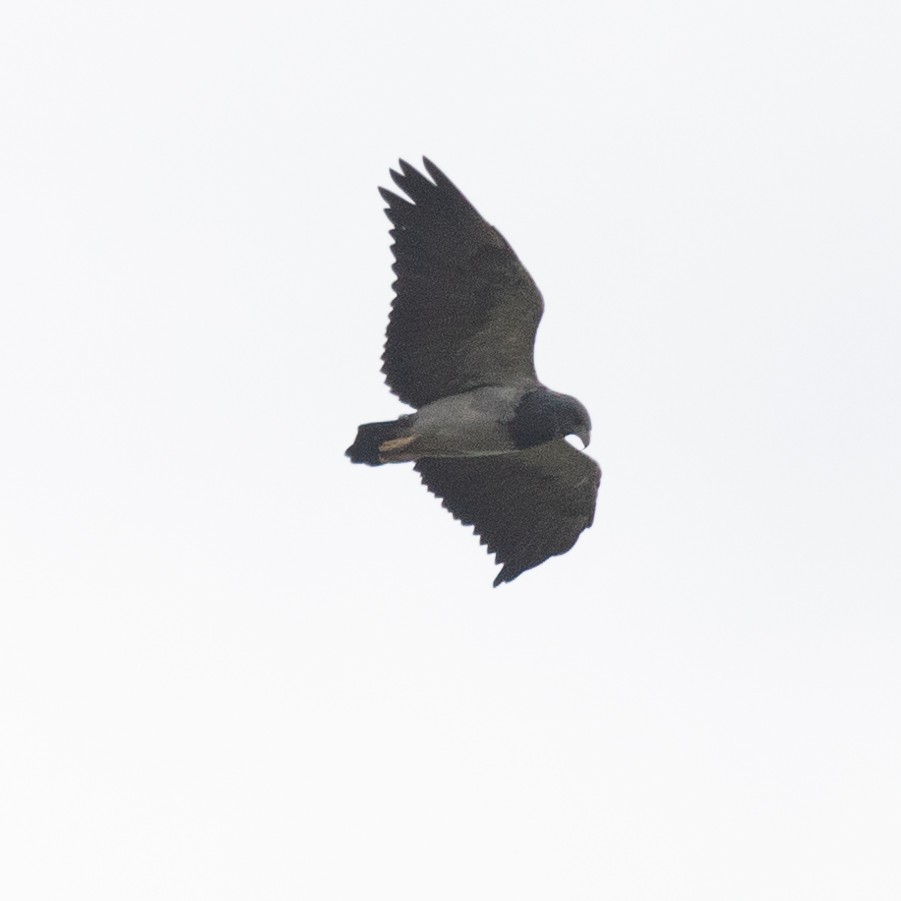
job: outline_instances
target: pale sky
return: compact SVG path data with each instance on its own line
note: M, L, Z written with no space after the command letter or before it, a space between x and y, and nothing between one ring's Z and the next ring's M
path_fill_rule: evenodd
M688 2L222 3L11 2L0 16L0 402L4 436L0 445L0 897L12 899L305 899L653 901L896 901L901 895L901 259L901 9L896 2ZM540 378L586 403L595 425L589 452L604 469L595 523L572 550L495 591L493 560L404 467L353 467L342 454L358 424L406 412L381 381L379 357L392 293L388 226L377 191L400 156L416 164L430 156L512 244L546 297L536 356Z

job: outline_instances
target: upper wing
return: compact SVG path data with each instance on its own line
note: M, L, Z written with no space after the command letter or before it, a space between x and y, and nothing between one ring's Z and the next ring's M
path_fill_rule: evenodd
M464 196L435 165L425 158L423 163L434 183L404 161L399 161L402 174L391 170L392 178L413 202L384 189L379 191L388 204L387 215L392 224L396 298L392 305L382 366L388 385L404 402L418 407L440 397L465 392L481 385L536 381L533 356L535 335L543 310L542 297L534 282L500 233L486 222Z
M493 584L509 581L552 556L564 553L574 545L581 532L592 524L601 472L597 463L561 439L522 451L494 456L450 458L422 458L414 465L428 489L442 500L443 505L465 525L471 525L503 568Z

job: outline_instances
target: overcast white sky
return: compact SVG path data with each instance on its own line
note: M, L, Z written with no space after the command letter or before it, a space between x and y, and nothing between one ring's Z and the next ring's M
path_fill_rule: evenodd
M901 898L901 352L901 9L896 2L454 2L60 3L7 2L0 23L0 412L0 854L0 896L11 899L491 899L815 901ZM391 284L388 227L376 189L400 155L415 163L428 154L508 238L543 290L547 308L536 351L540 377L585 402L595 423L591 451L604 470L595 524L573 550L495 591L493 561L403 467L352 467L342 454L360 423L402 413L378 373Z

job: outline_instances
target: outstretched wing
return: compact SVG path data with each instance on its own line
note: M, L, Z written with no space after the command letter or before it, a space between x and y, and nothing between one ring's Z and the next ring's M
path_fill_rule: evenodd
M472 525L483 543L503 566L493 585L511 580L554 555L563 554L575 544L581 532L592 524L601 472L597 463L561 439L522 451L494 456L451 458L422 458L414 465L429 491L442 499L442 504L465 525Z
M394 182L410 197L409 201L385 189L380 189L392 227L396 295L388 325L382 368L390 388L403 402L419 407L438 398L468 391L478 386L537 382L533 356L535 334L544 308L537 286L500 233L486 222L464 196L434 164L423 159L432 181L404 161L400 161L401 173L390 171Z

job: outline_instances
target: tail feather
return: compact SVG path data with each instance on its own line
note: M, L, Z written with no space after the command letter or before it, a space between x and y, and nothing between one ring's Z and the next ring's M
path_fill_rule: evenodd
M402 419L385 422L369 423L360 425L354 442L345 452L353 463L360 463L375 466L388 462L380 456L380 447L383 443L405 437L407 433Z

